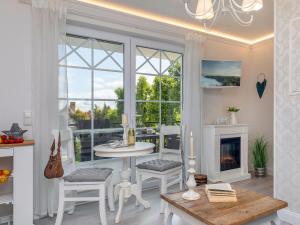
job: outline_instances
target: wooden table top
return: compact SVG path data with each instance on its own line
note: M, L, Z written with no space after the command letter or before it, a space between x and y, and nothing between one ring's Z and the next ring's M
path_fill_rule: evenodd
M182 192L178 193L169 194L161 195L162 200L163 199L171 205L181 210L200 221L209 225L241 225L269 215L275 213L280 209L287 207L288 205L286 202L272 198L273 197L268 196L234 186L233 187L237 192L237 196L238 202L226 203L210 203L204 191L204 187L197 188L195 191L201 194L201 198L199 200L193 201L184 200L182 197Z
M27 146L34 145L34 140L26 140L22 143L18 143L8 144L0 144L0 148L12 148L16 147Z

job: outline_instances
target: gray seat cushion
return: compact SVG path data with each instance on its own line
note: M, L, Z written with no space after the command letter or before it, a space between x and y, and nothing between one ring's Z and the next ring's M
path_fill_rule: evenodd
M112 174L112 172L113 170L109 168L79 168L77 169L66 176L64 178L65 181L72 182L98 182L105 181L110 174Z
M161 172L178 167L179 167L183 164L180 162L167 160L157 159L155 160L153 160L142 163L137 165L138 168L141 169L152 170Z

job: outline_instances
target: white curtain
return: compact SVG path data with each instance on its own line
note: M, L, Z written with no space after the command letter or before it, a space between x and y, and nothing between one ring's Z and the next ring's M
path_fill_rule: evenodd
M49 181L44 178L43 172L49 157L51 142L52 142L51 131L60 127L65 126L65 122L59 121L65 121L65 116L67 105L58 101L58 96L64 97L67 90L66 86L67 82L60 82L58 80L66 81L65 73L58 68L59 55L64 51L64 47L63 40L66 21L66 11L62 0L32 0L32 101L33 123L33 134L35 141L34 164L34 209L35 216L43 216L47 214L49 201L48 199Z
M202 45L205 39L204 37L196 33L188 33L185 38L184 68L183 93L183 117L182 122L185 129L185 135L184 148L186 159L189 154L190 142L190 135L191 131L193 132L194 142L194 151L196 155L196 171L200 172L200 159L202 147L202 130L203 125L202 106L202 89L200 86L201 62L203 55L203 47Z

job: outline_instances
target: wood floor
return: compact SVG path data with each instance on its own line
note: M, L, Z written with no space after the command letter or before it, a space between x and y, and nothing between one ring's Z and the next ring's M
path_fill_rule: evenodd
M120 225L163 225L163 216L159 212L160 207L159 206L160 201L158 189L143 191L143 197L151 203L151 209L144 209L140 206L135 208L135 202L134 198L130 198L125 207L122 216L121 220ZM64 218L63 225L100 225L98 214L98 203L89 203L77 207L73 215L64 214ZM268 195L273 195L273 178L270 176L263 178L252 178L252 179L234 183L241 187ZM35 222L35 225L51 225L55 224L55 219L45 218ZM116 212L108 212L108 221L109 225L114 224L114 219ZM176 216L175 216L173 220L173 225L187 225ZM170 191L176 191L177 187L175 187Z

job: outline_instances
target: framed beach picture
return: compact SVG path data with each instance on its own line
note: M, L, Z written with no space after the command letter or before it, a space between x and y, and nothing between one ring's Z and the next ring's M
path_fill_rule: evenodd
M230 61L210 60L202 60L201 67L202 65L201 83L201 87L213 88L216 87L231 87L240 86L241 70L241 61Z

